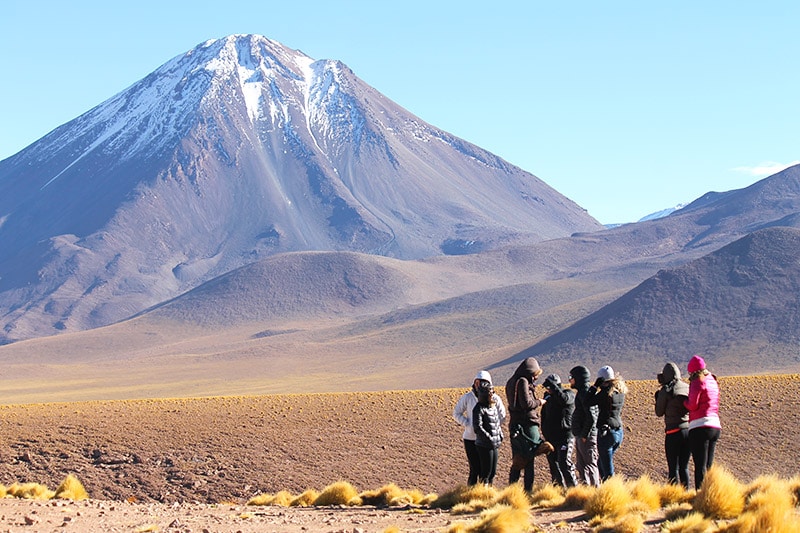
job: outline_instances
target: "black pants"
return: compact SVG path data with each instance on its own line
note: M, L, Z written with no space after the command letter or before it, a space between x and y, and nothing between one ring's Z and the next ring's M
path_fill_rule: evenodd
M577 485L572 457L574 453L574 437L570 437L565 440L555 440L549 441L553 444L555 451L547 456L552 482L557 485L566 488L573 487Z
M481 468L481 463L477 448L474 440L468 440L464 439L464 445L469 466L468 482L466 483L470 486L474 485L477 483Z
M684 428L679 431L665 435L665 450L668 467L668 475L669 483L676 484L681 483L687 490L689 487L689 471L688 466L691 453L689 443L689 430Z
M689 430L689 441L695 469L695 489L699 490L707 471L711 466L713 462L716 444L720 436L721 430L717 428L703 427Z
M498 448L487 448L480 446L476 446L480 460L480 472L477 480L488 485L492 485L496 473L498 458Z

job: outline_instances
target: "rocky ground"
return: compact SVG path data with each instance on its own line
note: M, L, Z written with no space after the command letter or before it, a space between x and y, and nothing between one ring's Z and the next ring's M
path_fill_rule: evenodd
M254 495L287 490L297 495L309 488L319 490L339 480L347 480L360 490L372 490L393 482L403 488L441 494L466 481L466 466L459 429L449 414L462 390L442 390L150 400L0 406L0 483L35 482L54 488L70 473L78 477L92 498L83 502L0 499L0 531L127 531L222 532L278 531L373 532L395 525L402 531L441 531L449 522L472 519L436 510L355 508L283 508L244 505ZM800 452L793 429L800 423L800 375L721 379L723 429L716 459L745 483L762 474L796 475ZM653 415L652 400L656 382L632 382L625 409L625 439L615 461L618 472L632 478L646 474L656 481L663 481L663 423ZM533 510L533 521L545 530L580 531L588 527L580 512L545 512ZM503 488L511 452L506 444L501 450L497 488ZM546 482L546 462L538 459L537 478Z

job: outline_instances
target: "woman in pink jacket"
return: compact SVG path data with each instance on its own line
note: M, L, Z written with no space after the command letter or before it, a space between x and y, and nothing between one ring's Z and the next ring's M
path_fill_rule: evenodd
M688 398L684 403L689 412L689 441L695 469L695 489L700 488L706 472L713 462L716 443L720 436L721 430L719 415L719 387L715 376L706 369L706 364L702 357L695 355L690 360L687 367L690 378Z

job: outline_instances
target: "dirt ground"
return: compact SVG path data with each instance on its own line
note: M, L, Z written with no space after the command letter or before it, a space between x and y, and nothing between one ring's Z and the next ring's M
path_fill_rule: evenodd
M287 508L244 505L251 496L285 490L297 495L310 488L320 490L339 480L348 480L359 490L372 490L393 482L403 488L441 494L465 482L467 468L458 425L451 418L452 407L464 389L439 390L93 402L0 406L0 483L37 482L54 489L69 473L78 477L92 498L82 502L0 499L0 531L78 531L88 533L104 531L235 532L275 531L372 532L395 526L402 531L442 531L450 522L473 519L436 510L353 508ZM723 431L716 459L744 483L762 474L797 475L800 453L793 428L800 427L800 375L721 378ZM632 382L624 410L625 438L615 460L618 472L631 479L646 474L657 482L664 481L663 422L653 415L654 381ZM588 527L580 512L544 512L534 509L531 520L546 531L584 531ZM511 451L505 442L501 450L497 488L505 487ZM537 458L537 480L547 482L546 460ZM657 516L647 530L657 531Z

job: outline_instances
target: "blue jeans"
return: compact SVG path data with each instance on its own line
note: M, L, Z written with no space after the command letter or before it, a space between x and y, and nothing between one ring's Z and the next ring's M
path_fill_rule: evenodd
M623 440L624 432L622 428L617 429L609 428L603 428L598 430L598 451L599 455L598 460L598 464L601 480L605 481L609 478L614 475L613 455L619 447Z

